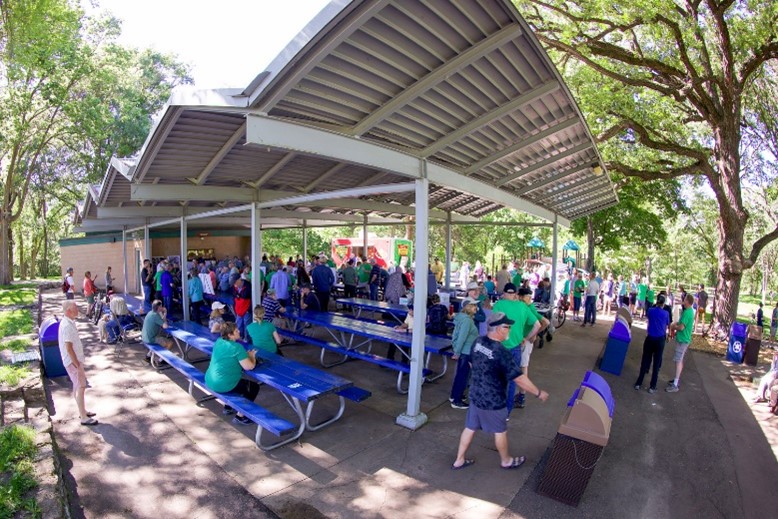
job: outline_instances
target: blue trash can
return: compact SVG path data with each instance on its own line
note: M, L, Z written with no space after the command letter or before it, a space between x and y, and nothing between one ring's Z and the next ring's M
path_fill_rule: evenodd
M726 359L729 361L737 363L743 363L748 326L744 323L734 322L731 327Z
M41 354L45 375L49 378L63 376L67 374L63 364L59 348L58 338L59 326L59 321L54 317L49 317L41 323L39 331L39 337Z

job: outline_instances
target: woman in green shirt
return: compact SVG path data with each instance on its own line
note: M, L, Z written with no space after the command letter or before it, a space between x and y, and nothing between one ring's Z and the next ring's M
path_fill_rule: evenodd
M273 323L264 320L265 312L264 306L256 305L253 312L254 321L246 327L246 331L251 340L253 346L270 353L274 353L284 356L278 348L282 341Z
M219 393L234 392L240 394L252 402L258 394L260 387L258 383L242 378L243 370L252 370L256 365L256 353L253 349L247 352L238 341L240 337L240 331L233 322L227 322L222 326L221 337L214 344L211 361L205 375L205 381L208 388ZM251 420L239 413L232 421L237 424L242 425L250 424ZM231 414L235 412L230 406L225 405L224 414Z

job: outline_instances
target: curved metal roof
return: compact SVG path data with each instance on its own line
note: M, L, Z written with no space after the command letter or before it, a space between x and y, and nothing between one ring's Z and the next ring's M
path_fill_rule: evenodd
M121 176L109 171L96 201L99 207L125 209L104 215L142 215L149 205L183 213L199 207L228 207L255 201L279 211L400 219L412 213L413 189L392 189L422 175L430 179L430 218L477 219L505 205L560 224L615 204L618 200L581 113L552 63L510 0L403 0L363 1L333 0L246 89L211 91L179 90L173 95L136 160ZM335 200L320 199L316 195L331 192Z

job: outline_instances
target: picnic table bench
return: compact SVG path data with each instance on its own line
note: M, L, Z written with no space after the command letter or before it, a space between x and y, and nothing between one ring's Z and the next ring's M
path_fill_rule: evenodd
M264 451L268 451L286 444L299 438L304 428L304 424L297 426L286 420L277 416L259 405L234 392L222 393L216 392L207 387L204 374L186 361L158 344L152 343L144 343L154 356L157 356L186 377L189 383L188 393L194 397L194 386L204 393L206 397L199 399L198 403L210 398L214 398L224 404L228 405L254 422L257 426L255 437L255 444ZM292 436L267 445L262 443L262 434L264 430L268 430L280 438L294 432Z
M371 350L373 341L377 340L395 345L406 360L410 360L409 350L412 346L412 334L372 322L332 313L303 311L293 308L288 308L285 317L292 322L291 330L278 329L279 334L292 339L321 347L320 363L324 367L330 367L344 362L351 358L368 361L398 371L397 388L399 393L404 394L408 391L402 387L403 376L411 371L408 362L400 362L373 354ZM447 360L451 354L451 340L445 337L425 335L425 348L426 356L423 373L426 381L431 382L445 375L447 368ZM304 329L299 323L307 323L324 328L334 342L319 340L302 333ZM428 368L433 354L441 355L443 363L441 373L435 374ZM343 356L338 362L328 363L325 360L326 351L334 352Z
M278 390L293 410L303 427L297 437L305 430L316 431L340 419L345 411L345 398L359 403L372 395L369 391L354 386L353 382L338 376L273 353L257 350L257 366L252 370L244 372L249 378ZM183 355L187 360L192 349L198 350L209 358L212 354L214 342L218 339L218 335L212 333L205 326L189 321L182 321L170 326L168 330L176 341L184 344ZM315 402L328 395L338 396L338 410L331 416L315 424L311 420ZM247 349L254 347L241 341Z

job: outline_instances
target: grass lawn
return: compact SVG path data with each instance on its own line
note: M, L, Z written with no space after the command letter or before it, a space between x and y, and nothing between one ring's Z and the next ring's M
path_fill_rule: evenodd
M0 338L23 334L28 334L32 332L33 324L32 315L29 310L13 310L11 311L0 311Z
M0 306L15 305L30 305L34 303L37 296L37 289L31 285L17 285L13 286L6 286L0 287Z
M25 497L28 491L36 487L37 483L34 476L33 461L37 453L35 441L35 431L29 427L13 425L0 430L0 519L23 516L28 514L34 517L41 517L41 511L34 498Z
M6 384L9 387L14 387L22 380L26 379L31 373L31 371L27 365L23 364L17 365L4 365L0 366L0 385ZM0 512L0 517L2 517L2 512Z
M8 349L13 352L22 352L26 351L32 345L32 341L29 339L14 339L6 341L0 342L0 350Z

